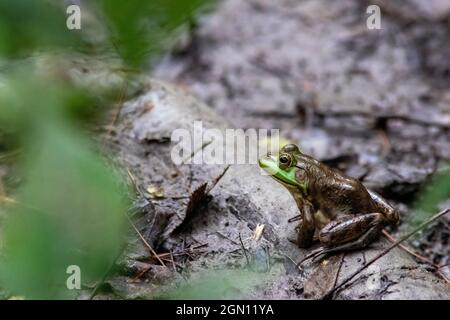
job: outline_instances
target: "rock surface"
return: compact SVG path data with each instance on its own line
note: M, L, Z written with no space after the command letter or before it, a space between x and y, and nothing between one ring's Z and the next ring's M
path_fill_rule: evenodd
M143 191L140 199L147 205L140 206L141 215L137 217L139 229L150 245L160 252L170 252L173 260L165 260L168 268L154 266L156 262L139 239L131 244L122 262L127 265L133 280L130 284L130 275L114 277L107 281L116 295L128 298L156 297L166 288L182 284L208 272L219 272L223 269L239 269L246 266L246 258L253 261L252 274L257 274L260 279L255 285L244 288L232 285L233 297L279 299L319 298L328 290L386 247L387 243L381 239L368 249L333 257L318 263L310 263L301 270L295 267L294 261L299 261L306 251L299 249L287 240L293 235L294 226L286 221L297 214L295 203L287 191L269 177L261 175L256 165L233 165L228 168L223 166L189 165L176 166L171 162L170 153L174 143L170 141L170 131L179 128L193 129L192 124L193 120L202 120L204 128L226 129L230 124L205 105L188 95L182 90L155 80L146 80L144 94L124 104L110 142L125 167L129 169L139 190ZM354 278L350 285L337 293L335 299L450 299L450 292L444 283L424 266L418 264L406 253L399 249L395 249ZM159 187L163 195L156 199L145 193L149 185ZM258 224L264 224L261 240L252 239ZM333 277L321 277L323 271ZM207 188L198 190L206 182ZM169 270L173 265L178 272Z
M341 1L313 0L298 1L286 0L224 0L212 14L204 19L192 34L191 40L185 47L170 55L157 66L155 76L181 85L205 102L225 118L239 128L275 128L280 130L282 136L300 145L303 149L317 158L359 179L402 209L402 227L414 220L414 202L423 194L424 186L437 168L447 165L450 159L450 32L448 1L435 0L431 1L377 1L381 8L382 30L370 30L366 28L367 6L374 1L345 0ZM450 255L449 225L440 223L421 236L422 241L414 241L420 253L440 264L446 264ZM435 243L424 239L438 239Z

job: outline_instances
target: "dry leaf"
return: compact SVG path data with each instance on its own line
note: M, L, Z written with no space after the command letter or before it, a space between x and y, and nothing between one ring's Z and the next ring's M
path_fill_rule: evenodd
M330 290L334 287L343 258L343 254L339 254L331 257L328 259L321 262L314 272L306 282L304 286L304 294L305 298L312 299L317 299L321 297Z
M265 225L263 224L258 224L255 229L254 232L253 239L257 241L260 239L264 230Z
M146 192L151 196L149 197L156 198L164 198L164 190L161 188L154 186L150 185L152 186L147 187Z

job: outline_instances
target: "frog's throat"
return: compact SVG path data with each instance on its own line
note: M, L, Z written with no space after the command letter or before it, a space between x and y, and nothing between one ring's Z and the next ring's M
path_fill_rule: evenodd
M277 163L269 159L261 159L259 162L260 167L270 174L273 178L288 188L293 187L298 187L306 196L307 192L307 186L308 186L306 181L297 181L296 176L296 172L297 168L293 167L286 170L283 170L278 167Z
M293 181L289 181L283 180L276 176L272 176L272 177L287 188L289 189L294 188L299 188L303 195L307 195L308 187L308 186L307 182L294 181L294 183L291 182Z

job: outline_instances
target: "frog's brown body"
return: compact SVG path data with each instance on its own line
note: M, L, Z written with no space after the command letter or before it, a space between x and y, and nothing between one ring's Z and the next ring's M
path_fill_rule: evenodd
M286 145L280 151L279 159L276 166L273 162L275 158L268 156L260 161L260 166L267 170L271 169L272 177L287 188L293 196L300 211L300 222L297 228L298 234L296 242L299 247L305 248L310 246L315 238L319 240L323 246L321 253L333 252L341 250L349 250L363 247L367 245L377 237L384 226L391 223L397 223L399 219L398 212L379 195L366 189L358 180L344 176L340 172L325 165L313 158L300 152L296 145Z

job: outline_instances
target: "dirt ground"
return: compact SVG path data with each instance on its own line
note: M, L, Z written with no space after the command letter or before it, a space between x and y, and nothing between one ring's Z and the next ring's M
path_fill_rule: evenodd
M433 1L428 8L410 0L403 8L397 1L376 1L382 8L382 30L369 30L366 26L366 10L368 3L361 1L226 0L221 2L214 12L202 19L186 43L158 64L153 76L171 81L183 86L221 114L238 128L279 128L282 136L300 145L306 152L354 177L361 179L366 185L381 193L401 210L403 223L410 221L411 209L431 174L448 163L450 156L450 47L449 7L442 1ZM420 252L438 264L447 264L449 257L450 216L441 220L412 243Z

